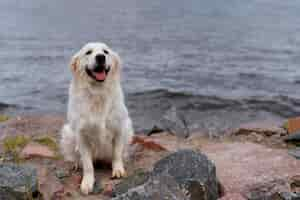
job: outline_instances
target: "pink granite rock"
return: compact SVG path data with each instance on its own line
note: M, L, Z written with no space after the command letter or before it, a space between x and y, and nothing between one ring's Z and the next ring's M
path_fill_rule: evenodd
M55 158L55 154L49 147L42 145L41 145L37 143L28 143L21 152L20 155L21 157L26 159L34 157L51 158Z
M246 198L244 198L241 194L237 193L229 193L227 194L218 200L246 200Z
M217 176L225 189L225 193L239 193L245 196L249 195L249 192L253 192L258 185L262 185L267 188L275 192L279 192L283 191L289 192L290 190L288 182L291 177L300 174L300 161L293 158L294 157L289 156L286 149L272 149L258 144L237 142L233 143L212 143L202 146L201 150L207 154L209 158L213 160L217 169Z

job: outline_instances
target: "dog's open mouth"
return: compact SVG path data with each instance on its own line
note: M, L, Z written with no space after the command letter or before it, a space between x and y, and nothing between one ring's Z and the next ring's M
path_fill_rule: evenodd
M86 72L90 77L99 82L103 82L107 77L107 75L110 69L110 67L104 68L105 67L101 67L100 71L99 68L100 67L97 67L93 70L89 70L91 69L86 68Z

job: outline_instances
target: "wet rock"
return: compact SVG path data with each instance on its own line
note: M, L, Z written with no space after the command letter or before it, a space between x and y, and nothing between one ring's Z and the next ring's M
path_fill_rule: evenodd
M159 118L155 123L152 128L148 131L147 135L150 136L150 135L162 132L168 132L172 134L183 138L187 138L190 134L190 132L187 121L183 114L178 112L176 108L177 107L172 106L171 108L166 111L162 118Z
M190 134L188 126L187 121L183 115L177 112L177 111L176 107L172 106L165 114L162 119L160 123L161 123L163 129L172 133L177 136L187 138Z
M48 147L43 145L41 145L37 143L28 143L21 152L20 155L23 158L28 159L34 157L51 158L55 158L56 156L54 152Z
M174 153L173 153L157 162L154 166L153 173L155 175L163 175L167 174L175 178L176 182L180 185L180 187L187 191L190 197L189 199L193 200L195 199L202 200L200 199L214 200L218 198L218 185L215 166L204 154L191 150L180 150Z
M300 147L297 148L293 149L290 149L288 152L288 153L298 159L300 159Z
M284 141L290 143L292 143L298 145L300 144L300 132L296 132L298 133L294 133L289 135L284 138Z
M299 194L295 193L283 193L280 195L282 200L300 200L300 194L298 193Z
M263 136L268 137L276 135L282 136L287 135L286 130L280 126L278 122L268 121L263 121L259 122L255 122L242 124L241 126L234 131L233 130L233 135L247 135L255 133Z
M31 199L38 194L38 187L37 174L36 170L29 166L21 166L13 164L0 164L0 199L9 199L24 200Z
M178 184L173 177L172 177L168 175L162 175L158 176L152 176L143 184L133 188L129 189L127 192L120 195L114 198L111 199L115 200L153 200L162 199L183 200L187 200L188 198L180 188Z

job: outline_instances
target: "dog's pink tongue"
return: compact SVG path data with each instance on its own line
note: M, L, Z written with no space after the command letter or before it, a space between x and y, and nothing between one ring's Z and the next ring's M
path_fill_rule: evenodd
M105 80L106 76L106 73L103 71L104 72L100 72L94 73L94 75L96 78L96 79L101 81Z

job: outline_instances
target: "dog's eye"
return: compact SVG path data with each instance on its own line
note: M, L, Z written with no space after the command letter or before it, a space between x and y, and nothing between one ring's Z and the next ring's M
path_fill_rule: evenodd
M102 51L106 54L109 54L108 50L103 49L105 50Z
M92 52L92 50L88 50L85 54L86 55L90 55Z

